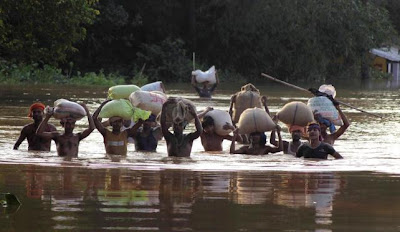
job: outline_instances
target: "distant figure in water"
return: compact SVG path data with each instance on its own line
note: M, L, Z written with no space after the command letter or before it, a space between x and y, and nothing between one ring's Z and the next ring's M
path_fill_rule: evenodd
M196 91L199 95L199 97L204 98L211 98L214 91L218 85L219 83L219 79L217 73L216 74L216 83L214 84L210 87L208 87L208 81L202 83L202 88L198 87L197 84L196 79L194 75L192 75L191 84Z
M261 132L254 132L250 134L250 145L246 145L236 150L235 147L235 142L238 135L238 129L234 129L234 134L231 145L230 149L230 153L233 154L237 154L258 155L263 155L271 153L276 153L283 150L282 149L283 145L281 135L280 133L281 129L277 124L276 128L279 140L279 145L278 147L274 147L267 145L265 145L267 140L266 137L265 133Z
M185 120L180 123L173 123L173 129L174 133L171 133L168 129L166 118L166 111L168 104L174 103L176 99L168 99L163 105L161 113L161 117L160 122L163 135L166 141L167 147L168 156L185 157L189 157L191 152L193 141L199 137L202 131L202 127L200 121L194 108L190 105L188 105L188 113L192 115L195 121L196 131L192 133L186 134L182 134L188 122Z
M98 118L100 112L104 105L108 103L108 102L112 100L106 100L98 108L93 115L93 120L97 129L103 137L105 149L107 154L116 155L123 155L123 156L127 155L127 151L128 137L134 137L136 130L141 126L142 122L139 122L129 129L127 129L122 131L121 128L123 125L123 118L117 116L109 118L109 123L112 128L112 132L106 128L105 128Z
M60 133L55 131L51 132L46 132L45 129L48 125L48 121L53 114L53 111L47 111L45 119L41 123L36 133L38 136L49 139L53 139L55 141L57 148L57 152L59 156L63 156L78 157L78 149L80 141L87 137L95 128L93 120L87 107L85 104L81 104L84 109L85 109L89 124L89 127L80 133L72 133L75 127L76 119L71 117L68 117L61 119L60 123L64 128L64 133Z
M27 138L28 144L28 150L45 151L50 151L51 143L51 139L43 137L36 135L36 131L43 119L45 105L41 103L33 103L29 109L29 113L28 117L33 119L34 122L24 126L13 148L15 150L17 150L22 142ZM55 126L51 124L47 124L43 131L47 132L51 132L56 131Z
M337 152L335 150L332 146L327 143L323 142L321 142L321 129L319 124L315 122L309 124L307 128L307 132L309 137L309 143L305 143L300 146L297 151L296 156L297 157L311 158L320 159L327 159L328 155L332 155L335 159L342 159L343 157Z

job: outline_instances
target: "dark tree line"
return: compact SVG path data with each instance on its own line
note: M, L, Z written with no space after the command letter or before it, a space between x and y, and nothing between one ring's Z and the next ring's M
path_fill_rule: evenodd
M101 69L131 77L142 70L149 80L177 81L187 80L193 67L192 62L192 52L196 53L196 68L205 69L214 64L222 74L222 78L233 79L240 76L251 80L259 77L262 71L289 80L308 81L344 77L359 78L363 64L368 63L368 50L397 42L397 32L400 28L400 19L397 12L400 8L400 3L395 0L255 0L251 1L237 0L177 0L173 1L163 0L44 0L40 1L22 0L1 0L0 5L0 57L6 61L46 64L83 71L96 71Z

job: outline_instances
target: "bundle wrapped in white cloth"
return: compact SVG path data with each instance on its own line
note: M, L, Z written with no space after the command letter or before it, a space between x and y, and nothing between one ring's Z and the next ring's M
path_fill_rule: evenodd
M84 108L79 104L65 99L59 99L54 102L53 116L57 119L63 119L61 118L71 117L78 120L83 118L86 114L86 112Z
M198 83L202 83L208 81L209 84L215 84L216 82L216 73L215 66L212 66L210 69L204 72L200 70L198 70L192 71L192 75L195 76L196 82Z

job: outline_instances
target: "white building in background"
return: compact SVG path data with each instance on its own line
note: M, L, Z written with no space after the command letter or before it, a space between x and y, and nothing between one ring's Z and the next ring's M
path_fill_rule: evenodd
M396 87L400 86L400 59L399 48L395 46L391 46L393 47L386 47L377 49L373 49L369 52L374 56L373 67L383 72L391 74L393 78L390 81L389 79L390 87Z

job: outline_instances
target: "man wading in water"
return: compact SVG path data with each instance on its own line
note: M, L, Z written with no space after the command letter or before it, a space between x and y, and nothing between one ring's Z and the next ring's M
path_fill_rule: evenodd
M59 156L65 156L78 157L78 149L80 141L88 136L95 128L93 120L87 107L85 104L81 104L84 109L85 109L89 124L89 128L80 133L73 134L75 126L76 118L68 117L61 119L60 123L64 128L64 133L54 132L44 132L45 128L48 124L48 121L53 114L51 110L47 111L45 119L42 122L37 130L36 134L41 137L54 140L57 146L57 152Z
M203 130L199 119L194 109L191 105L188 105L188 113L192 115L195 120L196 131L192 133L187 134L183 134L183 130L184 130L187 123L185 120L179 123L173 123L173 129L174 133L172 133L168 130L168 126L166 120L166 116L167 112L166 111L168 104L176 103L176 99L168 99L163 105L161 113L161 118L160 122L163 135L166 141L167 146L168 156L185 157L189 157L191 152L193 141L194 140L199 137L202 131Z
M215 76L216 78L216 83L214 84L209 88L208 86L208 82L203 82L203 86L202 88L198 87L196 82L196 78L193 74L191 81L191 84L192 86L196 91L199 95L199 97L206 98L211 98L213 93L215 89L218 85L219 84L219 80L217 75Z
M297 151L296 156L297 157L311 158L320 159L327 159L328 155L332 155L335 159L342 159L343 157L330 145L321 141L321 131L320 127L318 123L310 123L307 128L307 130L309 137L309 143L305 143L300 146Z
M18 149L20 145L26 138L28 142L28 150L45 151L50 151L51 143L51 139L43 137L36 135L36 131L43 119L43 112L45 108L45 105L41 103L35 103L31 105L29 110L30 112L28 116L34 120L34 122L24 126L22 130L19 137L14 146L14 150ZM47 132L51 132L56 131L55 126L51 124L47 124L43 131Z

